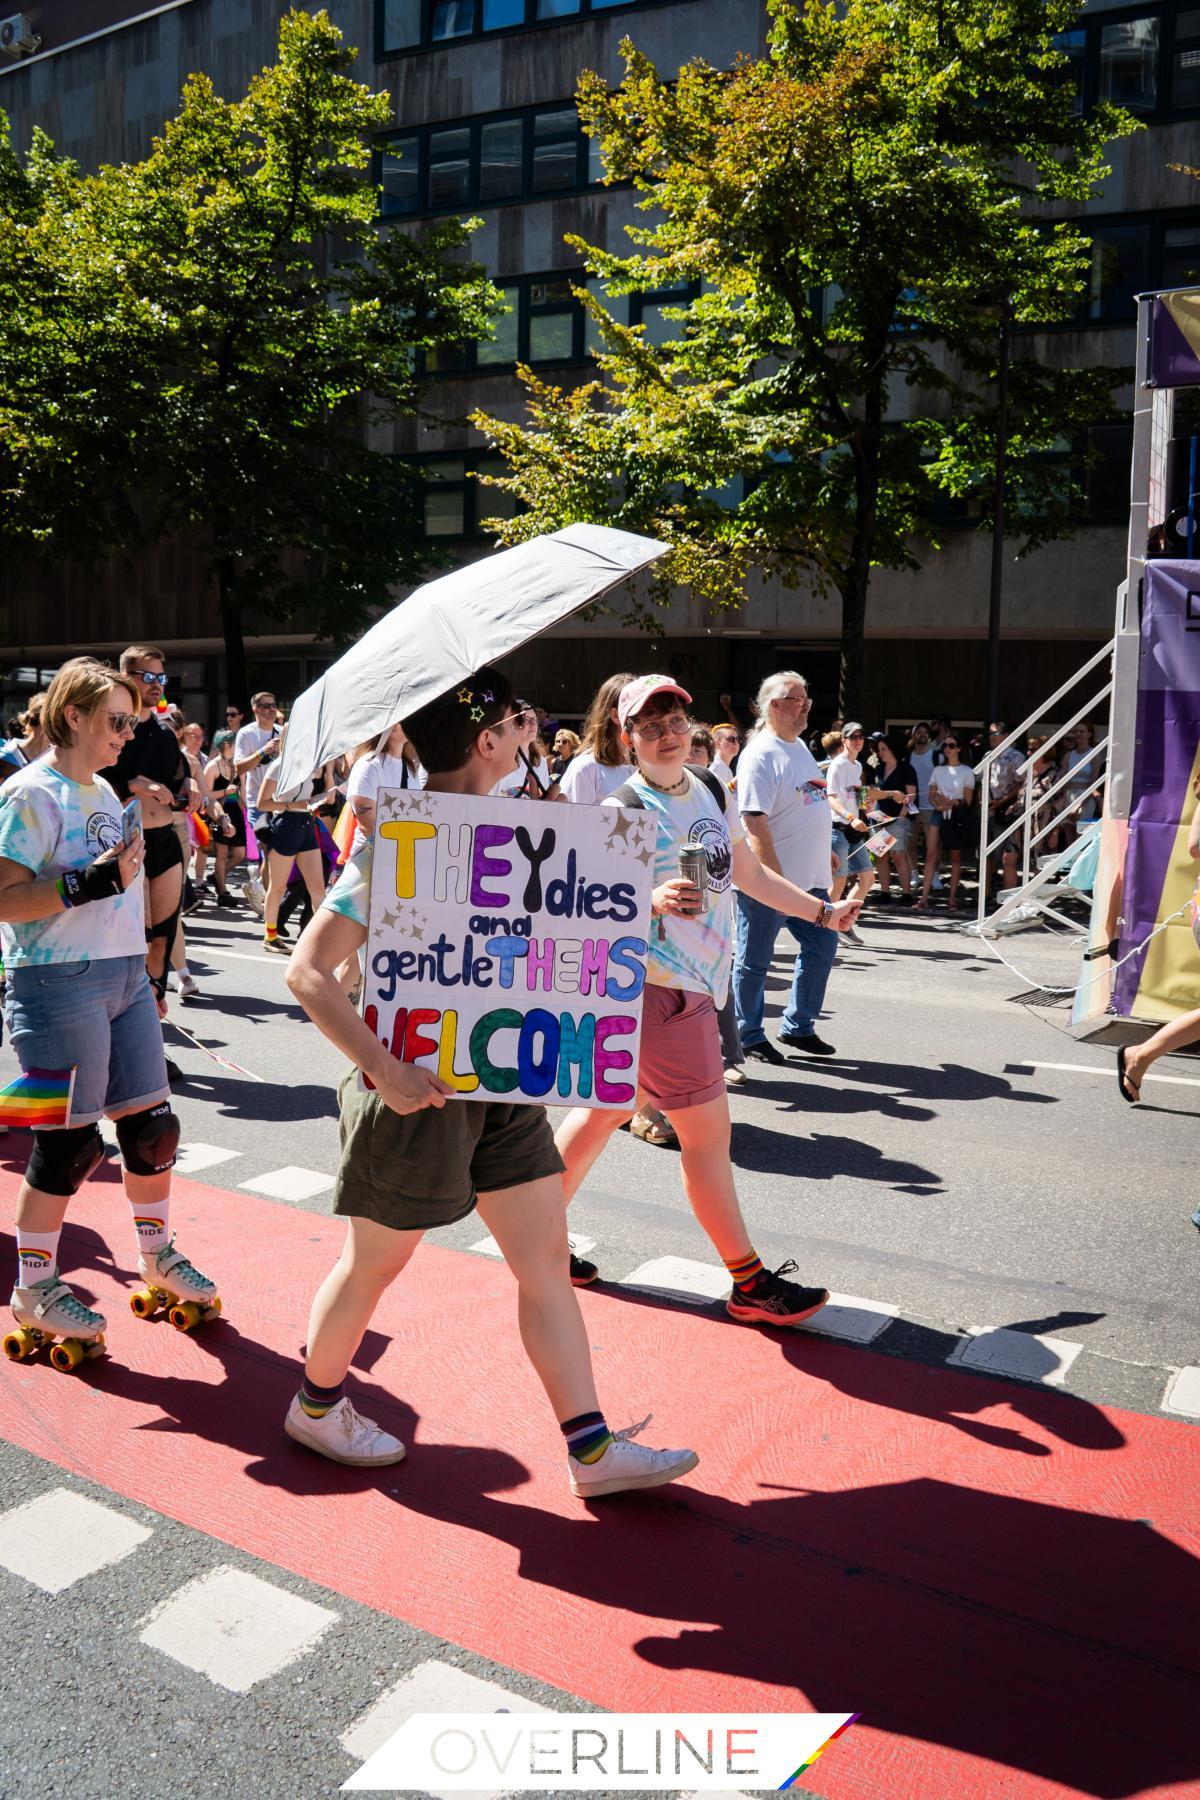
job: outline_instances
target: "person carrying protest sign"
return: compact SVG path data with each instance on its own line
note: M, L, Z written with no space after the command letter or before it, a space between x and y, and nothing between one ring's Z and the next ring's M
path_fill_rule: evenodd
M774 1272L766 1270L751 1243L736 1193L730 1156L730 1122L717 1013L728 993L732 938L732 889L749 894L763 905L835 930L848 931L859 911L858 899L830 904L762 866L747 844L737 812L716 777L687 768L693 725L685 710L692 697L669 677L648 674L625 685L617 704L624 740L636 755L637 774L603 803L607 807L634 806L654 813L658 825L650 951L642 1016L639 1095L664 1111L679 1135L684 1190L699 1222L729 1270L733 1285L726 1311L740 1321L796 1326L825 1306L829 1292L789 1280L797 1265L790 1259ZM565 1191L572 1198L613 1132L628 1113L573 1109L555 1134L565 1165ZM684 875L684 854L695 861L695 878Z
M357 1413L344 1388L349 1366L383 1292L406 1266L426 1229L455 1222L477 1207L517 1280L521 1339L565 1435L572 1492L584 1498L661 1485L697 1466L693 1450L654 1450L631 1441L633 1430L611 1433L597 1401L588 1342L570 1278L560 1159L542 1105L464 1099L433 1071L396 1058L356 1013L336 980L336 971L367 939L372 851L368 844L352 856L295 950L286 985L316 1024L354 1065L339 1087L342 1151L333 1209L348 1219L344 1250L314 1298L309 1321L304 1379L285 1420L287 1435L332 1460L361 1467L396 1463L406 1454L399 1440ZM497 671L485 667L402 722L428 775L427 794L484 796L515 767L520 734L510 683Z

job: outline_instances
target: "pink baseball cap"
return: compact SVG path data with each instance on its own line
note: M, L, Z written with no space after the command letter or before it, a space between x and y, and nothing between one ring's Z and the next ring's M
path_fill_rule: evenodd
M691 704L692 695L670 678L656 674L650 674L634 679L623 687L617 700L617 712L620 725L625 728L630 718L638 713L652 697L662 693L670 693L679 696L685 704Z

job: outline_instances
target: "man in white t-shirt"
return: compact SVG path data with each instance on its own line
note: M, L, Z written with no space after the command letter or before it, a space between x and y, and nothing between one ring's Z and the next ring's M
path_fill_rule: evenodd
M734 766L741 750L741 737L735 726L725 723L718 723L711 728L716 751L712 769L728 788L734 781Z
M793 670L767 677L756 697L761 724L742 751L737 771L737 802L749 844L763 864L824 899L831 881L832 819L824 776L802 737L811 704L806 681ZM776 912L739 891L736 896L738 918L733 984L739 1031L747 1061L783 1065L787 1059L766 1037L763 1020L766 981L779 928L785 924L798 942L790 996L779 1041L813 1056L836 1054L815 1032L836 950L836 934Z
M274 694L266 690L253 694L251 702L255 724L240 727L234 743L233 760L236 776L244 777L245 809L261 854L261 882L264 895L269 886L269 859L265 853L269 846L275 817L259 809L257 804L259 791L271 763L279 753L280 735L277 720L278 710Z

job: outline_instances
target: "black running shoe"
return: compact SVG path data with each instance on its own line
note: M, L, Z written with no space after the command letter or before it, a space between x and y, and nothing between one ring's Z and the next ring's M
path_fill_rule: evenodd
M752 1288L745 1290L735 1286L727 1302L727 1313L739 1321L793 1326L800 1324L817 1313L830 1300L827 1289L802 1286L786 1278L796 1271L798 1264L790 1258L773 1272L764 1270Z
M215 904L218 909L240 910L242 904L228 891L217 894Z
M824 1057L831 1057L837 1054L835 1047L823 1040L816 1033L802 1034L790 1034L781 1030L780 1042L811 1056Z
M788 1060L772 1042L765 1040L743 1048L744 1059L749 1062L759 1062L774 1066L786 1066Z
M582 1287L590 1285L597 1281L599 1274L598 1267L593 1263L571 1252L570 1257L570 1278L573 1286Z

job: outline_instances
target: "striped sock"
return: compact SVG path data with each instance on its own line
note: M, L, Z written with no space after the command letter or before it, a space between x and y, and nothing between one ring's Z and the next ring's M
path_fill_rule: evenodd
M744 1291L754 1286L758 1278L764 1271L764 1265L756 1253L752 1250L747 1254L735 1260L727 1260L726 1265L734 1285Z
M560 1427L566 1439L569 1454L581 1463L590 1464L599 1460L614 1439L601 1412L593 1411L563 1422Z
M277 936L277 926L265 924L265 937L267 942L272 942L276 940Z
M18 1225L16 1231L18 1258L18 1285L28 1287L47 1279L56 1269L57 1250L60 1233L56 1231L49 1233L33 1233Z
M297 1396L301 1409L308 1417L316 1419L323 1418L345 1395L345 1380L331 1387L320 1387L305 1376Z

